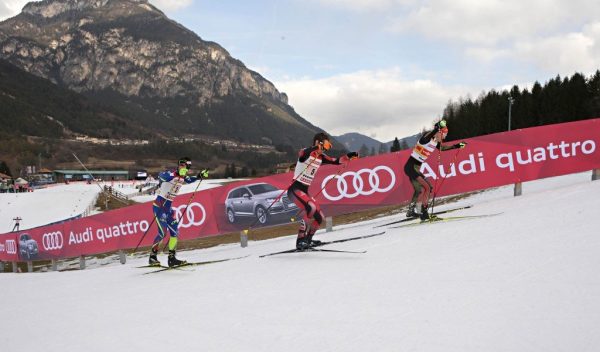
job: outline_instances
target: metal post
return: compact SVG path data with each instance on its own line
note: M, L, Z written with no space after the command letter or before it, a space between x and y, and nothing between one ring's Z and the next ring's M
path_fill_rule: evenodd
M333 230L333 222L332 217L328 216L330 217L326 217L326 232L332 232Z
M592 170L592 181L599 180L600 180L600 169L596 169Z
M33 272L33 265L31 261L28 261L27 264L27 269L29 273Z
M511 114L512 106L514 102L514 99L511 97L508 98L509 103L509 107L508 124L508 131L512 130L511 129Z
M17 264L19 263L15 262L12 262L13 273L17 273L18 271L18 266Z
M58 271L58 268L57 261L54 259L51 260L51 265L52 271Z
M520 182L518 182L514 184L514 196L521 196L522 194L522 183Z
M1 260L0 263L0 272L4 272L5 268L5 266L3 262Z
M82 254L80 257L80 269L83 270L84 270L86 266L85 259L85 258Z
M123 250L119 250L119 255L120 263L122 264L126 264L126 256Z
M244 248L248 246L248 237L246 231L242 230L240 233L240 241L241 247L243 247Z

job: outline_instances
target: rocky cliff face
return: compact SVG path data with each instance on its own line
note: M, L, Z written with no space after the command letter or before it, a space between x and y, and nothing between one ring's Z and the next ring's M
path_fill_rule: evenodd
M80 93L95 96L121 97L123 101L134 101L143 110L154 115L154 122L167 118L179 123L186 132L206 132L217 135L237 130L236 126L221 126L225 124L236 124L237 114L240 120L249 115L254 117L253 125L272 126L274 121L283 126L298 128L303 139L318 129L300 117L287 104L287 96L277 90L273 84L247 68L216 43L204 41L200 37L168 18L145 0L45 0L27 4L19 15L0 23L0 57L29 72ZM280 132L264 132L270 141L298 145L298 141L277 137ZM254 111L250 114L243 113L246 107ZM242 127L248 123L239 120ZM226 102L227 106L215 107Z

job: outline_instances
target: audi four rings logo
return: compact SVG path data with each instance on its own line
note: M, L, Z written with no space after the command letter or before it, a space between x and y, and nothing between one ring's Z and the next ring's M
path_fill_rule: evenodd
M49 251L50 250L58 250L63 248L64 241L62 232L60 231L56 231L48 233L44 233L42 237L42 244L44 249Z
M14 240L7 240L5 243L6 249L6 253L9 254L16 254L17 252L17 248L16 241Z
M179 226L183 228L188 228L194 226L199 226L203 224L206 218L206 212L204 207L200 203L194 202L195 203L190 203L185 214L185 216L181 216L187 205L185 204L174 208L176 219L181 219Z
M324 188L323 193L326 198L332 201L336 201L345 198L351 199L360 195L367 196L376 192L383 193L390 191L395 184L395 173L387 166L382 165L371 169L364 168L358 171L349 171L344 173L337 177L337 191L338 195L330 195ZM389 186L388 184L383 188L380 179L380 175L384 175L387 172L390 176ZM322 181L322 189L326 185L329 180L337 176L335 175L329 175ZM368 185L366 185L363 179L363 175L368 175ZM350 186L347 182L351 180L353 190L350 190Z

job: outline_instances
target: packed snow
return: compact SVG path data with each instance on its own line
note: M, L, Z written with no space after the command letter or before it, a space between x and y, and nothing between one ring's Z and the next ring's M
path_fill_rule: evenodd
M75 217L97 213L96 200L98 196L102 191L104 186L109 186L126 195L136 202L147 202L152 200L157 196L151 195L138 195L139 189L145 182L135 181L95 182L91 184L83 182L72 182L68 184L55 184L44 188L36 189L32 192L20 193L0 193L0 234L12 231L17 217L21 218L20 223L20 231ZM185 194L221 186L222 184L233 181L229 179L215 179L213 180L204 180L200 183L185 184L181 187L180 194Z
M238 260L143 275L155 269L135 268L146 263L146 257L130 258L124 266L108 259L89 262L90 270L25 274L1 273L0 344L2 351L175 351L480 351L600 351L600 275L600 208L600 181L591 182L590 172L524 183L522 196L514 198L512 187L500 187L436 208L440 210L473 204L472 208L454 212L451 216L492 214L496 216L385 229L385 235L330 245L324 248L368 251L363 254L331 253L293 253L259 259L259 255L293 248L294 235L263 241L251 241L246 249L234 244L178 253L183 260L198 261L247 256ZM334 232L317 234L321 240L334 240L377 232L373 227L402 218L398 215L335 227ZM42 212L35 216L50 217Z

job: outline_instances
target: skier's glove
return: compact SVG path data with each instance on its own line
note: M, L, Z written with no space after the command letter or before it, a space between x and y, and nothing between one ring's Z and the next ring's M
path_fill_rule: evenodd
M350 152L346 154L347 158L350 160L355 159L359 157L359 154L356 152Z
M454 147L458 149L458 148L462 148L461 149L465 147L467 144L467 143L463 141L464 142L460 142L454 145Z
M197 175L197 178L202 179L207 178L209 175L209 171L206 169L201 170Z

